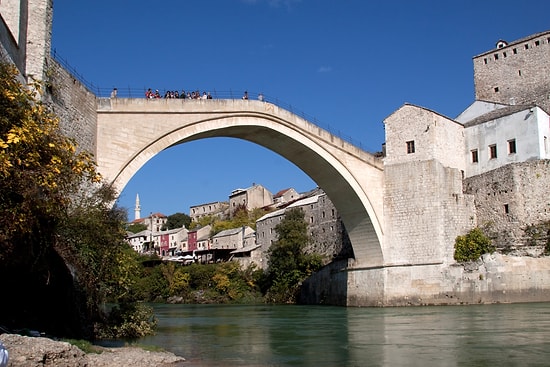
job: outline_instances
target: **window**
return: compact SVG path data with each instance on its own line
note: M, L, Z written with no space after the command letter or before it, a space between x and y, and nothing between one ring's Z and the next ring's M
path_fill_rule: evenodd
M496 159L497 157L497 148L496 144L489 146L489 155L490 159Z
M516 152L516 143L515 139L510 139L512 140L508 140L508 153L511 154L515 154Z
M508 204L504 204L504 210L506 214L509 214L509 206Z
M407 154L410 154L415 153L415 146L414 141L408 141L406 142L407 148Z
M515 47L513 50L513 54L517 54L517 50Z
M494 59L497 60L498 60L499 57L498 54L494 54Z
M499 92L499 87L495 87L494 90L494 92Z
M506 58L507 57L507 53L505 52L503 52L503 57Z
M484 58L484 64L487 64L488 63L487 58Z
M526 50L529 49L529 45L527 44L525 44L525 48Z
M538 40L536 41L535 42L535 46L539 46L540 45L540 41Z
M471 153L472 163L478 163L479 159L478 158L478 150L476 149L472 150Z

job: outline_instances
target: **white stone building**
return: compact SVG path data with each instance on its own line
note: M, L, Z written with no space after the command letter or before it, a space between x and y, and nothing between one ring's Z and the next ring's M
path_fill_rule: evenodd
M510 163L524 162L543 159L550 159L550 148L549 143L550 132L549 115L541 108L535 105L517 105L509 106L495 103L476 101L455 120L464 124L466 166L465 171L465 178L481 174Z

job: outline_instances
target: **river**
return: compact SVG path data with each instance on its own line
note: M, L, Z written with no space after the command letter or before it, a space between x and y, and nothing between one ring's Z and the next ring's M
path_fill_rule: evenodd
M410 307L390 308L351 308L327 306L225 305L153 305L159 323L157 335L140 339L140 344L155 345L187 358L186 366L313 366L317 367L376 366L550 366L550 303L534 303L532 304Z

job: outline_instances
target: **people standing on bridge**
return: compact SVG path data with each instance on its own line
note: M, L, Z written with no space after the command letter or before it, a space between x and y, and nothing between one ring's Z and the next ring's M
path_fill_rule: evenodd
M145 97L149 99L150 98L154 98L154 95L150 87L146 92L145 95Z
M248 97L248 93L249 92L245 91L243 96L242 98L243 100L247 100L249 99Z
M262 93L259 93L258 98L258 100L263 102L264 101L264 97Z
M117 88L114 88L111 93L110 98L117 98Z

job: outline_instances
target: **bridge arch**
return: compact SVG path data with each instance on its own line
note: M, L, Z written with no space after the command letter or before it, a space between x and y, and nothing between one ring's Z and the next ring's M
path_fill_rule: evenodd
M362 266L381 266L383 262L382 250L383 230L381 203L382 185L382 165L369 154L289 112L269 103L256 101L222 100L190 101L166 100L150 101L142 99L100 100L98 111L97 155L99 171L119 189L123 188L146 162L160 152L170 147L192 141L216 137L231 137L258 144L280 155L296 165L321 187L328 195L340 214L348 232L354 250L356 263ZM116 149L109 149L103 142L109 142Z

